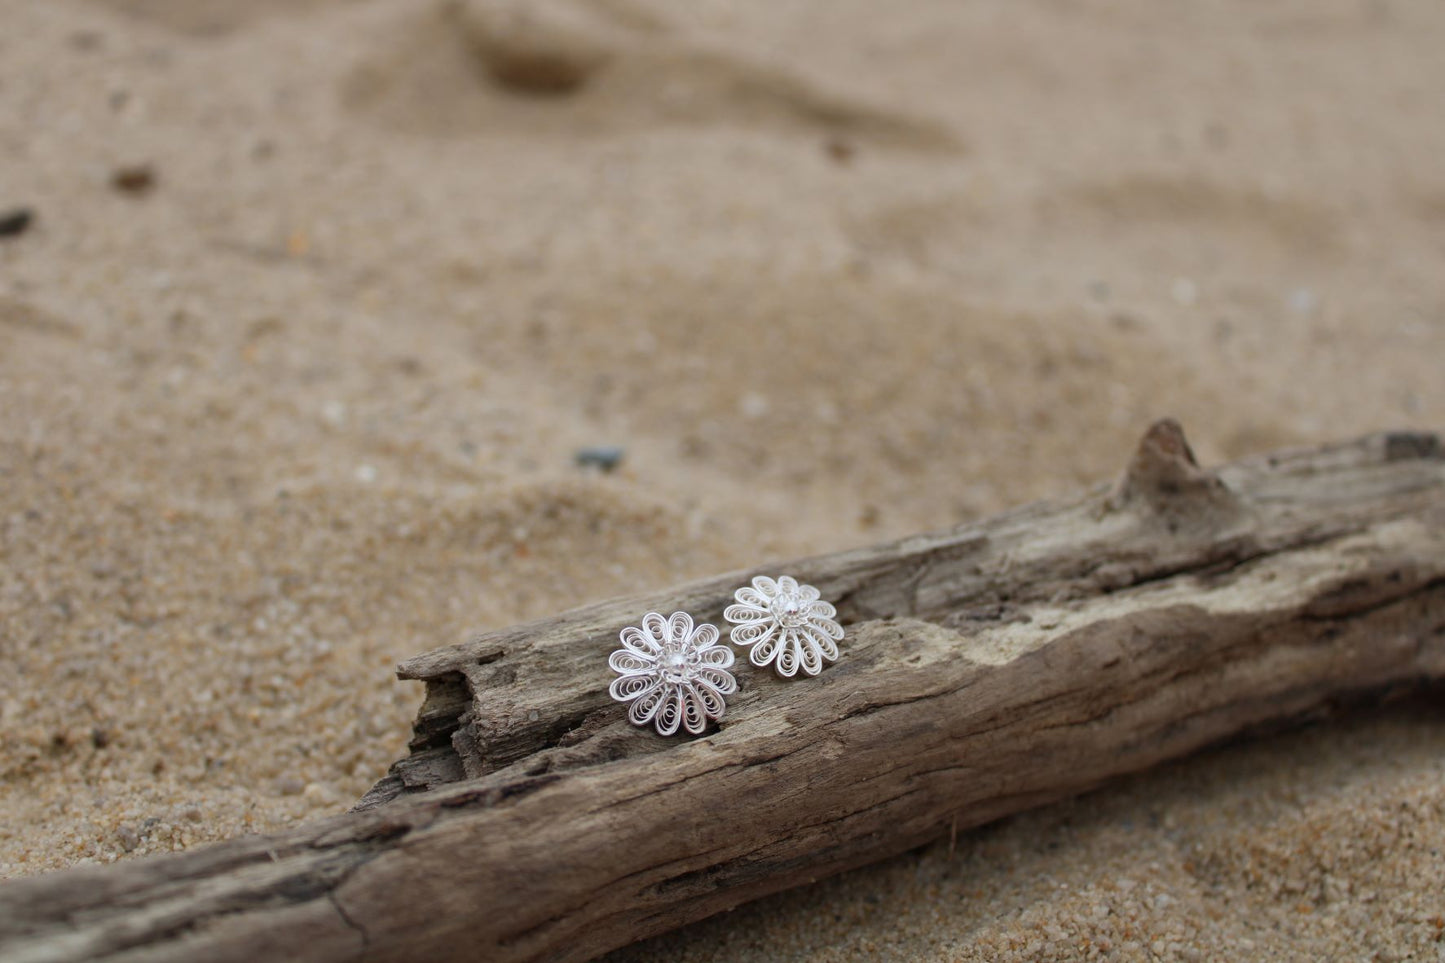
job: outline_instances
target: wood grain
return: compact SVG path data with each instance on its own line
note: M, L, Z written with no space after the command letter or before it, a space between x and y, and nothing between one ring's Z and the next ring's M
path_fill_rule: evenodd
M630 726L606 694L607 658L620 628L651 608L716 622L744 571L636 598L606 602L418 656L399 670L429 686L409 755L349 813L272 837L240 839L176 856L66 872L0 885L0 956L8 960L218 960L291 959L580 960L742 903L1070 794L1236 735L1320 712L1341 701L1445 679L1445 456L1435 435L1396 433L1201 470L1175 423L1151 427L1120 483L1061 503L1034 505L955 530L759 570L797 574L836 602L848 633L841 660L816 679L788 681L745 669L723 724L700 739L667 738Z

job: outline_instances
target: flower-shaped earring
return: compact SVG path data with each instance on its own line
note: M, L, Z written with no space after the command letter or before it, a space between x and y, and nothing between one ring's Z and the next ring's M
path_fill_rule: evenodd
M735 592L736 603L725 608L724 617L734 624L729 636L734 644L751 647L749 660L761 668L773 662L779 675L792 678L800 667L807 675L818 675L826 662L836 661L839 654L836 642L844 638L844 630L835 620L835 607L820 598L819 590L809 585L800 585L793 577L785 575L775 579L760 575Z
M677 611L668 620L655 611L644 615L640 627L628 626L619 633L623 647L610 655L609 666L621 676L612 682L609 691L614 700L632 703L627 714L631 722L642 727L652 722L661 735L673 735L681 726L694 735L704 732L708 719L721 719L725 709L725 697L737 691L736 679L727 670L735 660L730 648L718 644L720 631L712 624L695 625L690 615Z

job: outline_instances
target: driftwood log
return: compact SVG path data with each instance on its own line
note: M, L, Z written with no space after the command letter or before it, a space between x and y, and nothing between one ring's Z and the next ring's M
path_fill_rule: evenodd
M64 872L0 885L0 958L7 960L585 960L616 946L1090 787L1233 736L1321 712L1342 701L1445 679L1445 455L1435 435L1396 433L1201 470L1172 421L1151 428L1120 483L1061 503L1031 506L949 532L779 566L835 599L848 632L841 660L816 679L789 682L745 669L722 726L693 741L633 728L606 695L607 659L620 629L650 608L715 621L745 572L582 609L416 657L399 671L428 685L411 750L352 812L271 837L243 838L174 856Z

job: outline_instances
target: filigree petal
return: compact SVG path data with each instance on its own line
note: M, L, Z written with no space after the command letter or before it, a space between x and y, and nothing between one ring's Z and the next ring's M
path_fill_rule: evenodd
M670 687L659 683L645 692L633 702L629 709L628 716L632 723L641 726L651 721L669 694Z
M712 646L698 653L698 665L726 669L734 664L735 657L733 651L725 646Z
M738 589L734 596L738 603L754 607L766 612L769 610L770 600L755 588L751 586L745 586Z
M694 684L696 696L706 716L715 719L721 719L725 711L724 693L705 681L698 679Z
M778 629L777 623L770 621L744 624L736 626L730 632L731 641L737 645L748 646L766 642Z
M668 621L668 640L675 643L686 643L692 635L694 630L693 619L687 612L674 612Z
M721 669L710 667L705 667L697 670L694 679L695 684L708 686L724 696L734 694L737 690L737 684L735 678L729 673Z
M820 598L820 593L818 589L811 585L804 584L799 587L798 595L805 601L813 601Z
M707 715L704 704L695 686L688 686L682 689L683 726L691 734L697 735L702 733L706 727Z
M804 627L812 640L817 646L822 657L829 662L836 661L839 656L839 651L836 644L829 634L816 625L809 625Z
M768 627L768 632L753 647L749 654L749 659L752 664L760 667L768 665L775 657L783 640L783 635L775 624Z
M692 646L698 650L704 650L716 644L719 638L719 632L718 627L709 623L705 623L696 627L692 633L690 641Z
M644 632L660 651L669 640L668 620L658 612L648 612L641 620L642 628Z
M785 593L792 594L796 594L799 586L795 578L791 576L785 575L777 578L777 583L779 594Z
M651 639L649 635L639 628L634 626L629 626L621 630L619 637L624 646L641 657L656 657L661 651L661 646Z
M763 608L749 604L731 604L724 611L724 618L728 621L734 623L746 623L760 621L771 618L771 614Z
M631 701L644 696L653 689L661 685L660 680L655 677L631 675L620 677L614 680L609 687L609 693L615 701Z
M808 624L818 629L835 640L841 641L844 637L844 630L837 622L829 618L810 618Z
M615 650L609 657L609 666L615 671L624 675L637 675L650 674L657 671L657 659L651 656L640 656L630 648Z
M835 607L831 604L825 601L813 601L807 609L811 617L832 619L837 615Z
M684 697L680 688L676 686L666 686L667 690L654 718L654 722L658 732L663 735L668 736L675 734L678 730L683 720L684 712Z
M778 595L779 590L778 583L773 579L769 577L760 575L752 579L752 585L763 597L770 600Z
M801 659L797 637L795 632L791 630L785 630L781 638L776 659L776 668L779 674L785 677L791 677L795 675L799 667Z
M800 630L797 634L800 660L800 667L802 671L811 676L817 676L823 667L823 658L818 646L810 633Z

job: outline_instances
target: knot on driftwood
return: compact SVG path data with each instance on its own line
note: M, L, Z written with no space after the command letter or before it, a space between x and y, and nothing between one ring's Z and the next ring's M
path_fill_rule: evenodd
M1177 419L1163 418L1151 425L1142 438L1109 504L1114 510L1136 508L1166 519L1172 531L1186 526L1214 528L1236 519L1244 512L1242 503L1217 474L1200 466Z
M1445 457L1445 446L1438 435L1428 432L1397 431L1385 433L1383 439L1386 461L1417 460L1438 460Z

